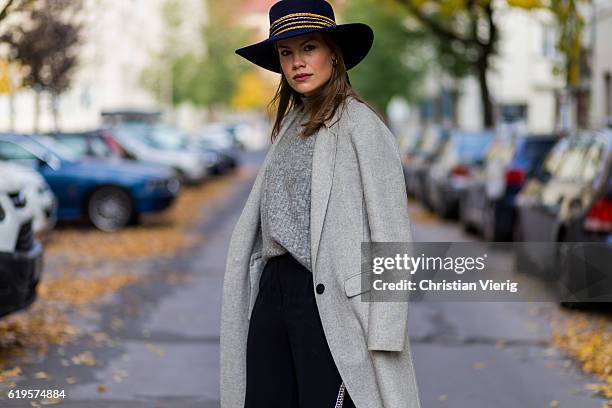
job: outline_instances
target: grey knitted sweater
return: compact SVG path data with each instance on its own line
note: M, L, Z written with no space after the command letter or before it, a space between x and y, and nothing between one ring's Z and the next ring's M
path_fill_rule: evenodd
M306 138L301 137L302 126L307 120L304 108L302 107L293 124L288 128L276 147L265 171L264 184L260 205L262 237L262 257L264 262L270 258L289 252L298 262L311 271L310 219L312 159L316 134ZM311 100L306 97L301 97L302 101L307 107Z

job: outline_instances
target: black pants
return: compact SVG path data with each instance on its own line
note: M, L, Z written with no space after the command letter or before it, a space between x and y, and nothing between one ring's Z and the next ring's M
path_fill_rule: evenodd
M258 294L251 317L247 343L247 379L245 408L333 408L337 407L356 408L345 389L343 404L336 405L342 382L328 346L318 312L314 297L312 273L289 254L285 254L268 260L262 273Z

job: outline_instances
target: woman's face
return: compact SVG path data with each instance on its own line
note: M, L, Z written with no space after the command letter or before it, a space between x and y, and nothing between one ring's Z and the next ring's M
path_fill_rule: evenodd
M314 33L277 41L277 50L282 70L289 84L295 91L309 97L328 82L332 75L333 68L332 61L333 53L324 41L321 34Z

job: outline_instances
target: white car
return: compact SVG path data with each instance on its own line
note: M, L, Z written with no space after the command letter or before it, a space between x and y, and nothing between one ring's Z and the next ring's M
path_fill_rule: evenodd
M0 174L5 175L16 182L25 195L27 208L33 216L33 229L35 233L47 231L51 229L55 226L57 219L57 201L49 186L44 179L39 173L28 167L10 162L0 161Z
M0 177L0 289L0 317L28 307L36 298L36 289L42 270L42 245L35 239L32 227L32 215L27 206L27 202L24 191L20 189L20 183L10 177ZM4 176L5 172L0 172Z
M158 138L151 134L151 126L143 124L123 124L112 129L113 135L122 148L138 160L151 163L155 163L170 167L176 170L184 182L192 184L200 182L212 173L211 164L207 159L203 160L202 156L196 151L190 150L182 146L175 146L173 140Z
M202 128L197 132L193 133L196 140L205 140L210 143L213 148L224 149L236 148L240 146L240 142L233 135L230 131L228 125L224 123L213 123Z

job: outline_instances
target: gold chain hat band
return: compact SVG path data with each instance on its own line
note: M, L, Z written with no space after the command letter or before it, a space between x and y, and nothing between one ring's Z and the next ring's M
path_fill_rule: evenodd
M327 17L321 15L310 13L292 13L294 14L289 14L282 17L273 22L270 27L270 37L274 36L293 29L308 28L322 28L336 25L335 21Z

